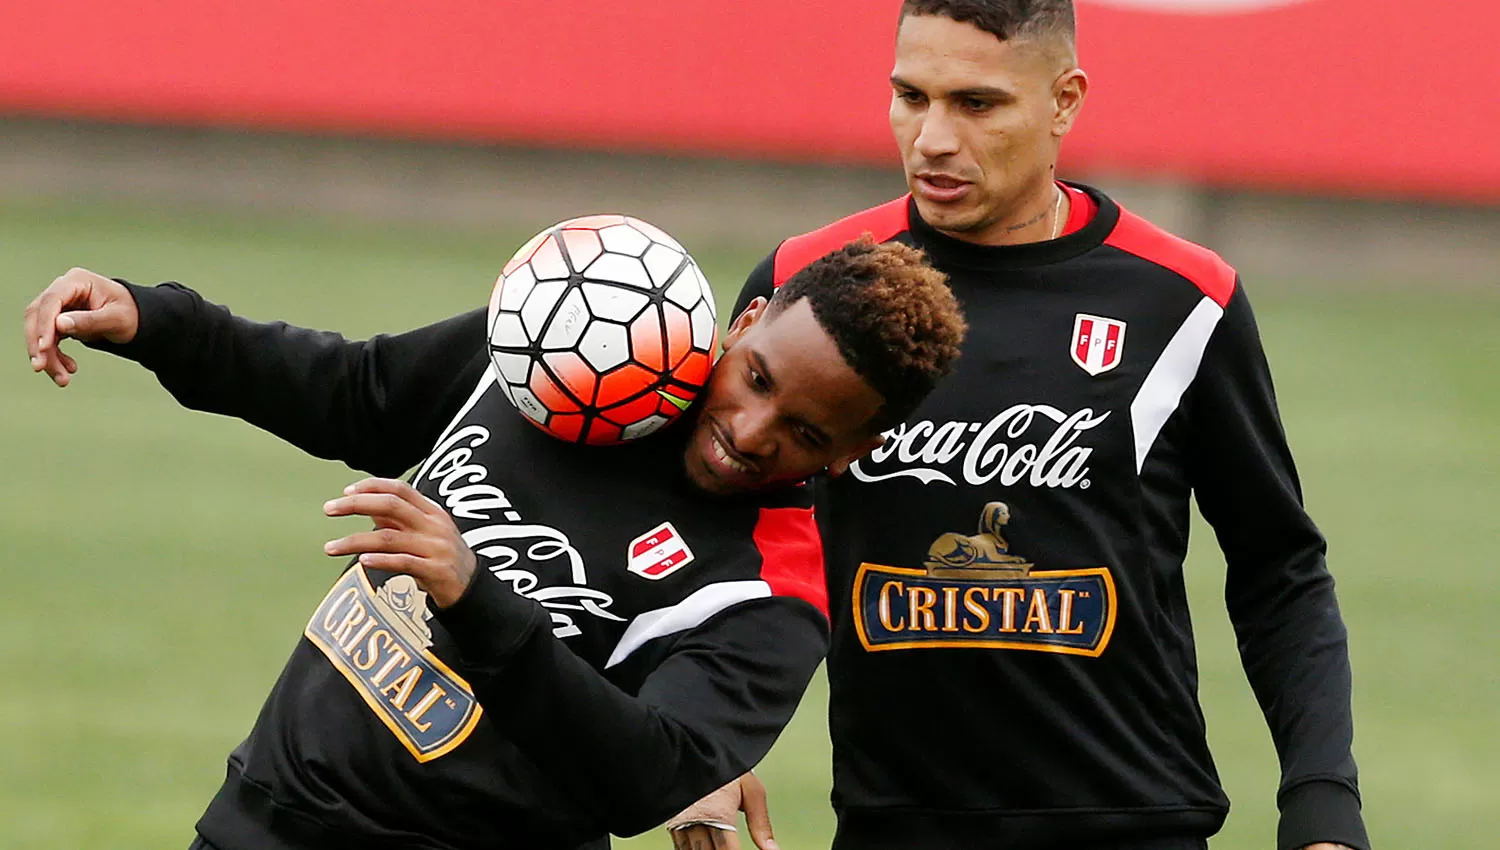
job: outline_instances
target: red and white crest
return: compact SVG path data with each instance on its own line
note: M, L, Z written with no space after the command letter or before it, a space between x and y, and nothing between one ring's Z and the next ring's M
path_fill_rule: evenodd
M662 579L676 572L693 561L694 555L681 536L669 521L632 540L628 548L628 571L651 580Z
M1126 323L1119 320L1080 313L1076 315L1070 353L1075 363L1091 375L1097 375L1114 369L1121 360L1125 339Z

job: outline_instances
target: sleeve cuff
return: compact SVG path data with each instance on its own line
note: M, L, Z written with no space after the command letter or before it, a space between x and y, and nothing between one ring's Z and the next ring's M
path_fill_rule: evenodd
M454 639L466 663L476 668L490 670L503 666L529 638L535 634L545 621L545 612L538 604L517 594L481 570L475 576L459 600L447 608L436 608L435 616Z
M1369 850L1369 840L1362 820L1360 799L1356 791L1341 782L1322 780L1315 780L1291 787L1280 794L1278 802L1281 813L1277 844L1278 850L1298 850L1312 844L1326 842L1345 845L1356 850Z

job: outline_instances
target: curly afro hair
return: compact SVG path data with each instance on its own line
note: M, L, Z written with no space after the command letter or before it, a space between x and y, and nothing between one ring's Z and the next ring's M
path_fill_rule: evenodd
M801 299L807 299L818 324L831 336L847 363L882 397L884 403L869 427L876 434L904 420L951 370L958 356L967 328L962 312L948 285L946 276L929 265L920 250L898 242L876 244L869 234L826 255L797 272L778 289L767 308L767 319Z

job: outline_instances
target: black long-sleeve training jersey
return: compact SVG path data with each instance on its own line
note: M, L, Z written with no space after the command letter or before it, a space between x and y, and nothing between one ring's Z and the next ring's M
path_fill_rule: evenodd
M330 848L559 848L649 829L758 762L786 724L828 644L821 550L804 487L734 498L709 498L690 484L682 467L688 419L638 442L606 449L565 444L529 425L502 395L489 368L482 310L401 335L350 343L337 335L239 319L178 285L131 289L142 314L138 337L126 346L99 345L141 362L184 406L243 418L315 455L388 477L417 465L413 486L447 509L478 558L479 572L461 601L437 610L410 578L349 567L316 609L247 740L230 756L226 782L197 826L202 835L222 850L326 850Z
M981 247L947 237L923 222L907 197L785 242L750 276L735 313L824 252L862 234L916 245L948 276L971 326L956 372L878 449L818 492L818 517L826 545L833 635L829 659L837 848L1058 848L1153 836L1208 836L1220 828L1228 808L1207 745L1182 567L1188 544L1190 495L1214 529L1229 565L1225 595L1245 668L1268 721L1282 766L1280 850L1328 840L1366 850L1354 768L1346 635L1324 559L1325 541L1306 513L1249 303L1233 269L1207 250L1170 236L1087 187L1071 187L1076 220L1061 239L1022 246Z

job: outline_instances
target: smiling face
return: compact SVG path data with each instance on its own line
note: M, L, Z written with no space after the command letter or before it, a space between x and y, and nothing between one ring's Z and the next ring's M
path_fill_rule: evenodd
M924 222L955 237L983 244L1009 244L1049 238L1052 207L1058 195L1051 185L1062 139L1070 129L1087 91L1087 77L1075 67L1071 43L1063 38L1035 37L1004 40L971 24L936 15L909 14L900 23L893 71L890 122L902 156L908 184Z
M698 487L718 495L744 492L802 480L825 469L836 475L882 442L870 429L885 400L845 361L832 337L822 328L805 298L767 315L765 299L756 299L732 324L724 341L724 354L714 368L685 457L687 474Z

